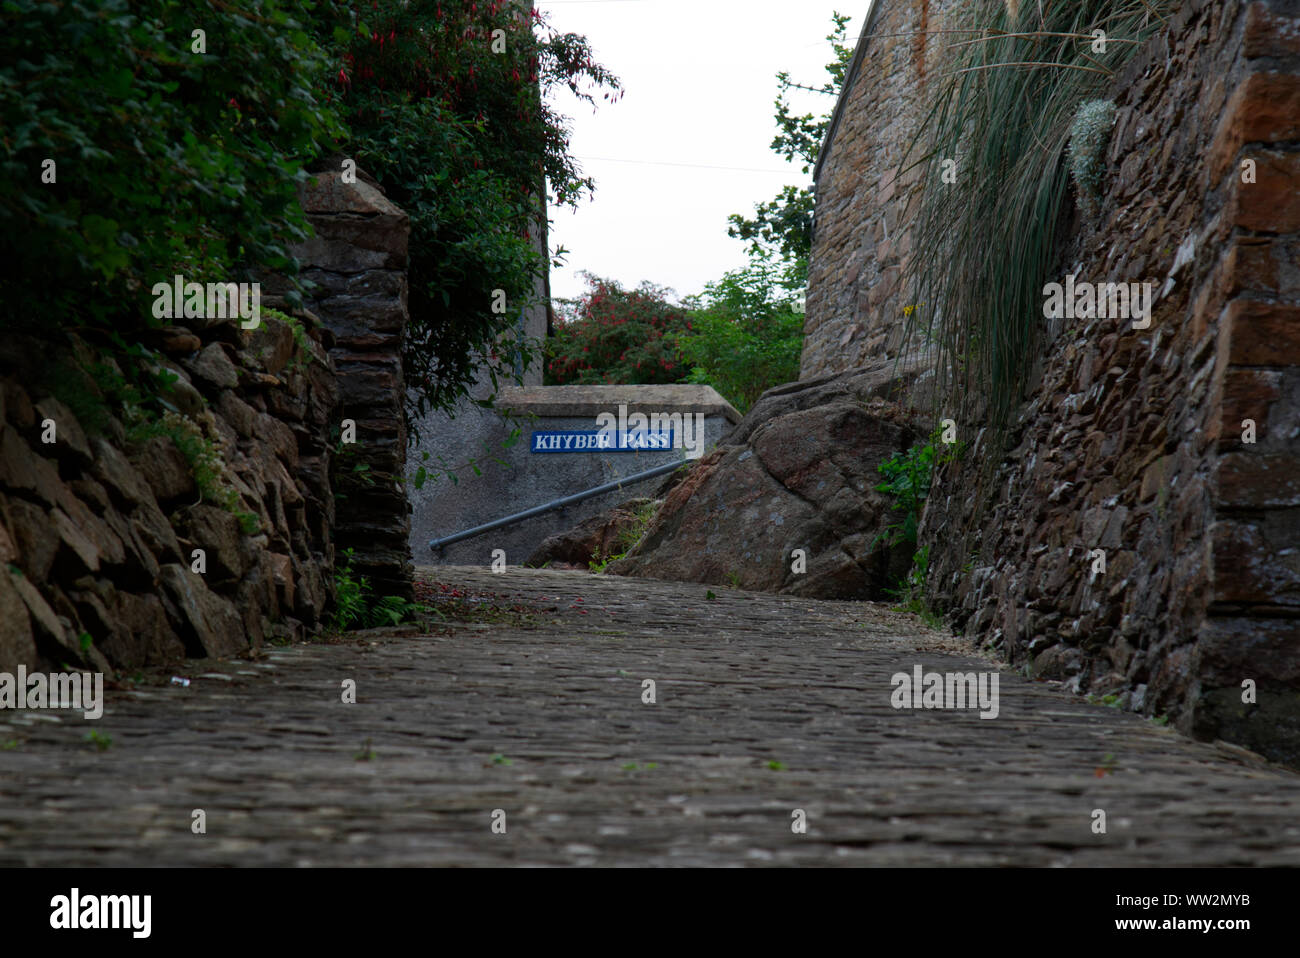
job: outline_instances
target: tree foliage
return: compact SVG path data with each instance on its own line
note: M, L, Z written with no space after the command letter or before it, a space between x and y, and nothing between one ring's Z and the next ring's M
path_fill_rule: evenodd
M618 80L595 61L584 37L556 32L527 3L466 0L236 0L201 4L169 0L7 0L0 8L0 165L9 187L0 194L5 227L0 236L6 321L54 336L69 328L90 329L123 350L152 322L152 286L182 273L189 282L240 282L270 269L294 277L298 268L288 249L309 235L296 188L325 157L356 159L410 215L410 323L405 354L412 420L430 407L448 408L475 379L481 360L509 370L522 344L500 340L533 293L548 256L531 238L544 220L546 189L559 204L573 204L594 186L568 154L568 125L546 96L562 86L589 103L618 96ZM490 308L495 290L505 290L510 308L503 316Z
M810 89L834 98L839 95L855 48L846 42L849 16L834 12L832 16L832 31L826 38L831 46L834 58L826 67L828 78L819 88L808 88L794 82L786 70L778 74L779 91L775 103L775 118L778 131L771 144L771 149L785 160L802 163L802 173L811 174L830 123L832 112L796 114L789 99L793 89ZM791 262L806 261L811 249L814 195L811 184L804 186L785 185L774 199L758 204L753 219L734 213L729 218L729 235L749 242L752 251L766 250L775 251Z
M797 298L804 281L800 263L780 265L771 255L755 255L745 268L728 272L721 280L707 285L704 293L691 299L690 330L678 338L681 357L691 365L690 381L711 385L743 414L765 390L798 378L802 341L803 315Z
M550 29L541 15L521 4L498 2L384 0L346 12L334 32L341 41L341 66L332 80L352 135L344 147L410 216L410 314L403 360L412 397L411 421L431 408L450 408L486 367L494 380L532 357L530 345L509 334L548 263L532 238L544 217L547 185L558 204L574 204L594 186L567 153L569 133L566 119L554 111L545 95L562 85L590 104L601 87L607 100L618 95L619 80L594 61L586 39ZM491 311L494 289L506 292L508 308L504 314Z
M193 280L236 280L253 264L293 273L286 245L307 235L295 188L303 159L320 151L341 128L311 83L323 75L329 56L309 31L309 0L254 0L239 5L186 3L179 0L97 0L93 3L8 0L0 7L0 163L7 189L0 191L0 256L6 267L0 282L7 323L50 335L72 326L108 330L129 340L151 320L152 285L180 273ZM195 52L199 29L207 52Z

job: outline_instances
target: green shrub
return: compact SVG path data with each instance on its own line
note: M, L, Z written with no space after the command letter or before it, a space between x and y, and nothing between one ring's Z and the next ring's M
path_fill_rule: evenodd
M487 362L494 380L530 350L506 334L531 296L546 257L530 240L530 230L545 218L547 186L559 205L572 204L593 187L568 153L568 127L544 94L562 85L586 102L617 96L618 80L596 62L585 38L552 30L538 12L473 0L342 2L338 0L255 0L193 4L179 0L8 0L0 6L0 210L8 228L0 232L2 322L56 340L70 326L90 331L99 347L128 348L153 324L153 285L181 273L188 281L250 281L270 270L294 277L299 267L287 250L310 233L296 194L306 170L345 155L378 179L410 218L410 321L404 342L409 425L430 407L451 408ZM507 29L505 52L492 50L492 29ZM509 296L505 313L489 308L496 288ZM296 305L304 290L291 288L287 298Z
M408 426L416 437L419 418L430 408L450 409L485 368L492 378L509 377L530 358L534 348L511 333L546 264L530 239L530 231L545 220L547 187L558 206L573 205L594 186L568 153L569 130L566 118L556 113L547 94L561 86L588 104L602 87L607 100L618 95L618 79L597 63L585 37L551 30L542 14L524 8L516 19L503 2L374 0L357 10L338 5L332 33L336 75L330 88L351 130L341 150L385 186L386 194L409 215L409 323L405 333L403 361L408 387ZM506 293L505 312L493 311L494 290ZM492 47L494 29L504 29L504 50Z
M903 519L890 525L873 540L871 550L882 540L887 547L902 543L916 544L918 526L931 483L933 466L938 461L946 461L952 454L936 445L938 431L927 442L914 445L906 451L883 461L876 468L884 480L874 488L894 498L891 510L903 512Z
M67 326L84 325L121 334L129 343L152 318L152 285L179 272L196 281L237 279L242 267L260 264L292 273L285 243L306 237L305 220L295 197L299 165L341 128L313 88L325 72L325 53L306 31L315 4L307 0L254 0L246 4L195 4L172 0L97 0L93 3L7 0L0 8L0 165L7 188L0 192L0 210L8 227L0 233L0 296L6 304L4 321L47 335ZM206 53L194 52L193 30L205 31ZM47 160L54 160L55 182L42 182Z
M354 550L350 548L343 551L341 562L336 561L334 574L335 600L330 626L334 631L341 632L359 628L370 628L399 625L404 622L421 619L434 612L429 607L399 596L374 596L368 577L358 574L353 566Z
M873 551L881 543L890 548L900 544L916 546L919 524L931 486L934 467L961 457L965 451L962 443L945 444L941 442L942 429L936 429L926 442L915 444L905 452L886 459L879 464L878 471L885 479L874 488L894 498L891 510L903 512L903 518L889 525L873 539L868 551ZM927 605L925 595L926 578L928 573L929 546L914 550L910 569L888 593L900 599L900 609L918 614L933 628L941 627L942 621Z
M689 381L711 385L743 414L768 388L798 379L803 337L803 316L798 303L804 275L802 264L779 264L762 251L752 254L748 267L728 272L722 280L707 285L704 293L691 299L690 328L678 337L678 347L683 359L692 365Z

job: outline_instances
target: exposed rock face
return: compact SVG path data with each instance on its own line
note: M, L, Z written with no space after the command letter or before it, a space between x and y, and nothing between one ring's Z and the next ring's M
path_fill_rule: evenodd
M547 565L561 567L568 565L587 568L591 561L602 561L625 552L630 544L625 540L637 528L642 510L660 505L658 501L648 498L637 498L585 520L571 530L548 537L524 563L525 566L540 567Z
M717 451L699 461L670 493L639 545L624 559L610 565L609 572L716 584L826 598L878 598L910 567L911 550L887 547L876 539L897 516L888 497L875 491L878 463L912 446L924 433L915 416L882 396L898 386L891 365L780 387L765 394ZM797 571L796 549L804 552L806 571Z

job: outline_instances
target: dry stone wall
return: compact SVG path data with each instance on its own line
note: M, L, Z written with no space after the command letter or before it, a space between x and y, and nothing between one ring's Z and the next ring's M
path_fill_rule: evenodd
M1112 85L1118 110L1099 215L1076 214L1058 282L1074 272L1080 281L1155 282L1157 299L1150 329L1138 330L1127 320L1075 320L1047 346L1038 382L1005 451L979 440L965 460L941 474L921 532L932 556L931 581L970 635L985 635L1038 676L1067 679L1079 690L1115 694L1122 705L1151 715L1168 714L1184 731L1243 743L1281 761L1300 762L1300 568L1295 559L1300 509L1300 165L1300 5L1290 0L1259 2L1190 0ZM987 457L1005 456L996 476L973 496ZM1097 571L1095 550L1105 550L1105 572ZM1247 681L1256 688L1254 701L1242 701Z
M160 365L178 377L170 397L178 410L146 424L128 417L89 370L107 373L84 342L47 363L44 344L10 338L0 361L0 669L71 666L125 671L183 658L239 655L273 637L300 638L319 624L332 593L332 551L328 429L336 401L333 369L312 316L304 313L295 325L263 315L259 329L245 331L234 321L167 327L154 338Z
M305 187L301 199L317 235L294 250L316 287L311 309L290 310L283 277L261 276L262 304L292 314L282 320L265 311L251 330L236 319L176 320L145 343L176 380L164 397L172 408L163 415L135 413L112 384L122 371L78 339L64 355L46 356L48 344L8 336L0 345L0 669L82 667L117 673L191 657L234 656L253 650L270 638L300 639L320 627L333 600L336 546L356 548L355 572L369 576L377 594L410 594L409 508L399 482L405 464L400 349L406 322L406 216L361 174L356 184L326 172ZM356 424L356 444L341 444L340 425L348 418ZM338 476L346 476L347 495L335 495Z
M1059 678L1147 715L1167 715L1186 732L1239 742L1283 761L1300 764L1300 482L1300 119L1300 0L1188 0L1111 85L1117 111L1098 211L1070 210L1057 282L1151 282L1156 295L1151 327L1137 330L1128 320L1076 320L1051 328L1035 362L1034 383L1007 443L994 444L978 421L960 424L967 456L941 471L922 524L921 545L929 548L929 588L969 635L984 637L1038 676ZM902 340L903 295L898 282L910 252L908 232L916 195L902 156L915 131L929 76L942 66L947 38L918 32L961 28L974 4L876 0L817 172L817 200L801 379L872 366L911 352ZM915 383L903 401L926 407Z
M403 409L405 393L401 354L407 319L407 249L410 219L364 173L347 183L339 165L319 173L303 192L303 206L316 237L294 251L304 264L302 276L316 285L308 304L334 336L331 357L338 372L340 408L337 421L350 420L355 426L355 443L340 432L339 459L335 475L340 504L335 537L339 550L352 549L354 570L368 578L376 594L412 597L412 569L409 546L411 510L405 489L407 438Z

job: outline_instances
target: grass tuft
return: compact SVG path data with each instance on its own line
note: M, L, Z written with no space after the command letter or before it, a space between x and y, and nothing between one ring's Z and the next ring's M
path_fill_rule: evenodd
M1060 229L1069 191L1070 165L1065 154L1081 104L1100 98L1113 77L1175 8L1175 0L1045 0L1015 8L998 0L976 0L962 16L969 21L954 24L983 34L950 44L948 66L930 88L927 111L904 166L918 173L922 187L913 232L913 252L903 277L909 301L921 305L905 317L908 341L924 340L934 345L939 379L935 402L957 402L967 418L981 410L996 435L1003 435L1028 381L1043 328L1042 289L1059 256ZM1082 182L1091 197L1100 193L1104 179L1101 158L1106 109L1090 108L1077 153ZM956 160L956 183L943 183L944 161ZM1105 52L1094 48L1097 29L1106 32Z

